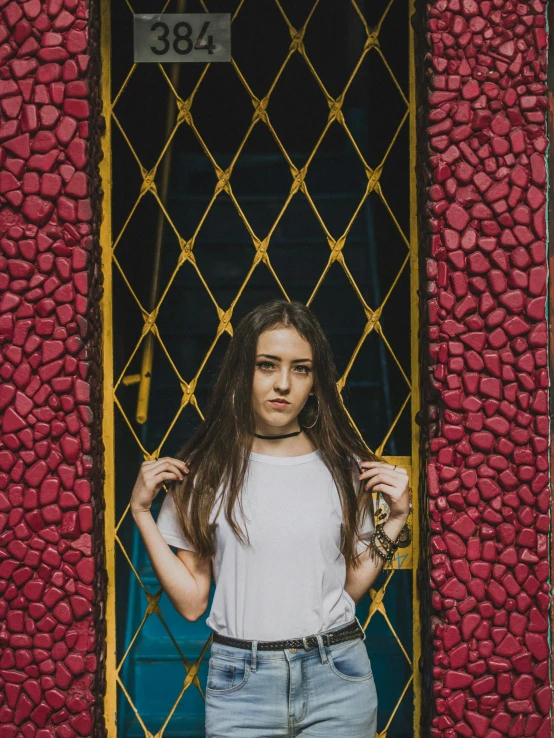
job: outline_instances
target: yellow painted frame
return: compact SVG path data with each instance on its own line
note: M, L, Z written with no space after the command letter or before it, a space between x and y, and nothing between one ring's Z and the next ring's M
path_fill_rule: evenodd
M105 611L106 623L106 693L104 697L104 720L109 738L117 738L117 728L116 635L115 539L115 427L113 394L114 374L113 362L112 237L112 210L111 205L112 187L111 104L111 23L110 0L101 0L100 12L101 90L105 127L101 142L103 155L100 165L100 173L104 195L102 206L102 218L100 230L100 238L103 279L103 292L101 301L102 331L103 399L103 433L105 478L103 491L105 503L104 523L105 535L105 557L108 581Z
M108 580L106 608L106 693L104 697L104 719L109 738L117 738L117 700L115 540L115 449L113 344L112 249L111 198L112 194L111 101L111 23L110 0L101 0L100 50L102 63L101 87L105 128L101 142L104 156L100 165L100 173L104 195L100 236L104 288L100 306L102 319L103 403L103 434L105 481L103 490L105 502L105 555ZM421 679L418 666L421 654L419 611L420 601L417 585L417 573L419 561L419 504L418 483L420 471L419 445L420 441L419 425L414 421L420 405L419 370L419 269L417 215L416 150L417 135L416 124L415 48L413 27L409 24L409 125L410 149L410 289L412 458L395 457L398 463L411 464L411 478L413 482L413 513L411 521L413 537L412 557L413 597L413 642L414 738L420 738L421 694ZM410 0L409 22L413 16L415 0Z

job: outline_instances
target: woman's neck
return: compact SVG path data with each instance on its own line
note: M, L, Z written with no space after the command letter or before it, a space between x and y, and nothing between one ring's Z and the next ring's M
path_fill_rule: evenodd
M302 432L297 435L285 438L259 438L254 436L253 443L251 449L253 452L266 455L281 456L298 456L310 453L317 449L305 432ZM273 427L264 427L256 428L256 433L265 436L280 436L300 430L298 423L291 424L280 428Z

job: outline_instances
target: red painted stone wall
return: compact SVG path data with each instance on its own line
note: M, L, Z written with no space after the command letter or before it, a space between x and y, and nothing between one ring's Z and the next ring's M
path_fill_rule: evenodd
M105 592L102 545L101 454L100 434L101 380L99 303L100 287L97 216L100 201L96 171L99 149L97 96L90 82L98 79L94 25L89 17L93 6L83 0L0 0L0 613L0 738L43 738L100 735L102 731L103 655L103 599Z
M425 83L428 93L424 115L425 161L420 174L426 182L422 242L425 251L426 349L425 389L427 421L427 503L432 620L432 681L434 709L429 711L428 728L433 738L524 736L551 737L548 626L550 597L548 556L550 523L549 450L549 385L545 307L547 273L545 207L546 193L546 53L545 4L539 0L518 3L505 0L437 0L425 3Z

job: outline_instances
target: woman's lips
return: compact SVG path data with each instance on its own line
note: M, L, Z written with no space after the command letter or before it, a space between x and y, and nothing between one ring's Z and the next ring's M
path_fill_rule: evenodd
M269 401L271 405L277 408L284 408L288 407L291 403L284 401L280 401L272 400L274 401Z

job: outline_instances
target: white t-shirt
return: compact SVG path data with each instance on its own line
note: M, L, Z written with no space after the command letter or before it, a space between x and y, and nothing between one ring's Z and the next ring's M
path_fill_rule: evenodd
M345 558L340 551L342 516L339 493L319 450L299 456L273 456L251 452L242 493L246 521L242 518L238 501L235 519L242 530L248 529L251 546L238 540L225 516L224 505L217 515L220 491L210 521L216 522L213 570L216 585L211 610L205 624L219 633L240 639L278 640L305 636L347 623L355 616L355 602L344 589L346 574ZM170 546L194 550L182 533L176 515L173 497L170 492L165 497L156 522L164 538ZM361 529L363 538L356 542L357 554L364 549L374 528L373 516L370 511L365 516Z

